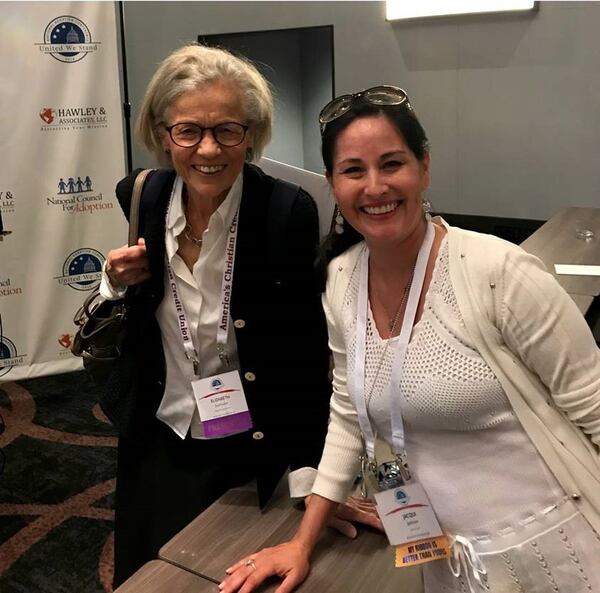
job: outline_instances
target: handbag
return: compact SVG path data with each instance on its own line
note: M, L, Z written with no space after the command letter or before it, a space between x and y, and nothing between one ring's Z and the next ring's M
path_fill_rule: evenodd
M74 316L74 323L78 327L70 350L75 356L82 357L84 368L89 371L94 380L101 382L107 378L115 361L121 357L123 352L123 345L126 335L128 307L125 299L111 300L105 300L101 295L98 287L90 293ZM129 222L128 245L133 246L137 244L139 232L139 210L144 182L152 169L144 169L138 174L134 183L130 208Z

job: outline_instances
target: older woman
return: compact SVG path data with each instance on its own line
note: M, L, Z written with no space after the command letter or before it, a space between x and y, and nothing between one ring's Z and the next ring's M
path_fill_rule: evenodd
M125 292L131 308L126 353L104 387L103 407L119 429L115 532L115 585L120 584L145 562L157 557L159 548L227 489L256 478L259 504L264 505L287 467L292 496L308 495L321 453L327 423L329 394L327 334L312 267L318 238L318 216L314 202L306 192L271 178L248 162L261 154L271 135L272 99L267 83L252 64L223 50L194 45L180 48L162 62L148 85L137 124L138 137L168 168L156 171L146 183L141 206L141 237L138 245L109 251L101 292L110 299ZM116 196L127 214L135 174L118 183ZM220 390L236 399L227 416L223 414L224 399L204 397Z
M363 468L381 478L377 504L389 537L399 544L410 541L408 521L432 508L450 547L448 560L434 560L423 567L426 592L577 593L600 591L600 354L589 329L573 302L536 258L497 238L450 227L440 219L427 220L424 193L429 184L430 159L427 138L403 90L384 86L336 99L321 111L322 151L328 177L343 219L337 222L343 232L333 242L324 302L335 366L330 425L309 508L295 537L288 543L259 552L231 567L221 591L247 593L271 573L285 578L277 593L287 593L308 574L310 554L327 516L350 490L362 456L368 461ZM390 444L396 462L382 466L374 455L377 435ZM412 513L399 513L409 494Z

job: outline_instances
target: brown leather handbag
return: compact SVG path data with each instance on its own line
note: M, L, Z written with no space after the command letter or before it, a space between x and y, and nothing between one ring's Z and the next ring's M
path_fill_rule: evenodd
M120 358L127 327L127 306L124 299L112 300L104 300L97 287L88 296L73 318L75 324L78 328L71 349L72 354L83 358L83 364L95 380L102 381L110 371L111 363ZM138 174L134 183L130 208L128 246L137 245L139 228L139 209L144 183L151 169L144 169Z

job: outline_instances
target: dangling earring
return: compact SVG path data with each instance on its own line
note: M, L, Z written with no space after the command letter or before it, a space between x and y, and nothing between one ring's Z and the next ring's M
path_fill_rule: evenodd
M344 219L338 206L336 205L335 215L334 222L335 220L334 228L334 232L339 235L340 233L341 235L344 231Z
M423 196L422 199L422 207L425 219L428 223L430 221L432 217L431 216L432 207L431 203L427 197Z

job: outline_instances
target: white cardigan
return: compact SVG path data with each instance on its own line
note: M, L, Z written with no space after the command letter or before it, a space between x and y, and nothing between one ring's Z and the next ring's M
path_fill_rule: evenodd
M443 220L436 219L448 229L449 273L459 308L467 329L477 348L500 382L517 417L555 477L596 531L600 533L600 352L584 319L572 300L538 259L512 244L497 238L448 226ZM346 347L341 312L348 285L362 247L362 243L352 247L331 262L323 304L328 322L330 346L334 357L333 391L329 431L313 492L326 498L340 502L345 499L359 470L358 456L363 452L356 411L346 389Z

